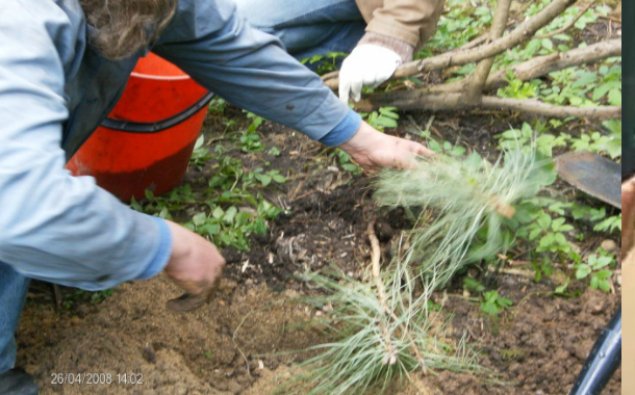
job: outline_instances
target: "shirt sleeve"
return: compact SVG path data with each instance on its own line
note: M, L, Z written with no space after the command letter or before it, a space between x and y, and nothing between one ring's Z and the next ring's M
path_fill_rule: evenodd
M360 9L368 23L366 31L397 39L405 42L415 48L422 46L435 32L438 21L443 10L444 0L383 0L382 5L374 9L364 5L360 5ZM364 2L358 1L359 4Z
M176 64L201 84L232 103L262 116L293 128L316 140L322 140L341 123L350 111L323 83L320 78L287 53L277 38L252 27L236 12L235 5L230 0L180 0L179 10L153 51Z
M64 88L66 71L80 55L75 53L78 34L83 34L83 25L74 20L53 1L1 0L0 6L0 124L0 260L28 277L91 290L107 288L128 280L147 277L160 271L167 262L171 248L171 241L164 221L136 212L96 185L92 177L74 177L64 168L65 156L60 146L63 122L68 118Z

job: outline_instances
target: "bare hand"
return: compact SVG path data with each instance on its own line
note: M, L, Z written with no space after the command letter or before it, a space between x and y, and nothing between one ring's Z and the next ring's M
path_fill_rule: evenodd
M404 169L412 167L416 156L432 156L434 153L422 145L416 142L382 133L373 128L364 121L360 128L351 140L339 146L348 153L356 163L358 163L366 172L372 172L384 167Z
M188 311L198 307L209 299L221 278L225 260L214 245L202 237L171 221L167 221L169 227L172 234L172 253L169 261L164 271L178 286L185 290L187 294L178 299L170 301L168 305L171 309L179 311Z

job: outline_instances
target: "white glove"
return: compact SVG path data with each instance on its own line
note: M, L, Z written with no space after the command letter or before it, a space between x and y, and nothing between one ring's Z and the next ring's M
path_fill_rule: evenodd
M361 97L361 93L363 85L374 87L379 85L391 77L398 66L402 64L401 56L392 50L382 46L373 44L361 44L354 48L350 55L345 58L342 64L339 74L339 96L341 101L348 103L350 93L354 101L359 101Z

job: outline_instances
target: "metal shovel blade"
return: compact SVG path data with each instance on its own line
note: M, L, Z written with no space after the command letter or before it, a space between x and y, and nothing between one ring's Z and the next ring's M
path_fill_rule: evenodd
M621 165L598 155L587 152L570 152L559 156L555 159L557 172L562 179L584 192L596 198L617 208L621 208Z
M555 161L558 174L563 179L578 189L604 202L621 209L621 165L598 155L586 152L570 152L557 157ZM599 394L611 377L619 365L621 352L621 310L619 310L597 340L569 394L576 395Z

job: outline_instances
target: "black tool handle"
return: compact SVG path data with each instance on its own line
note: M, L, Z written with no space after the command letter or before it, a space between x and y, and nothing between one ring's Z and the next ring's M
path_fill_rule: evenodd
M619 365L621 360L621 343L622 339L621 326L621 309L620 307L607 326L596 341L569 395L599 395Z

